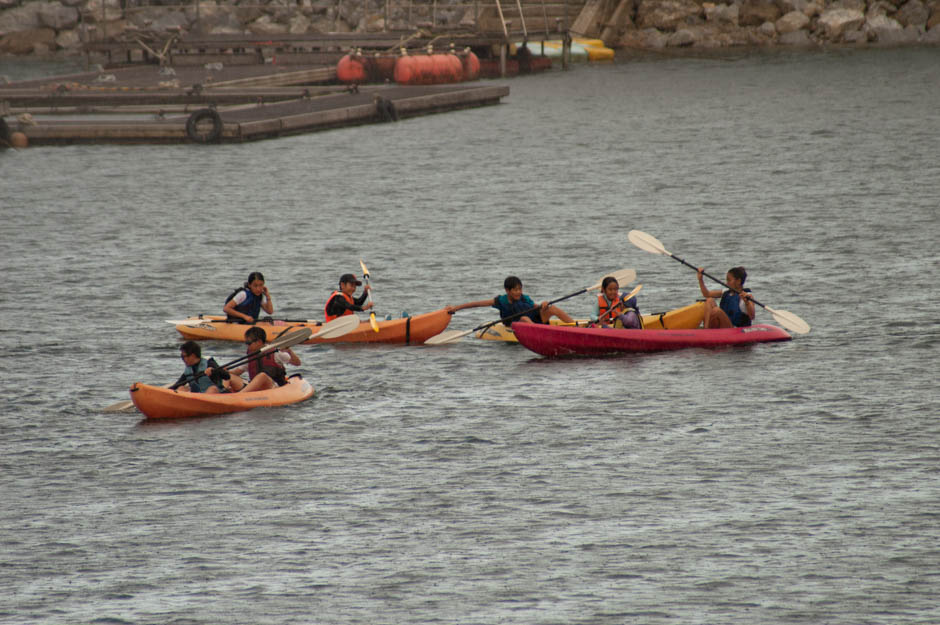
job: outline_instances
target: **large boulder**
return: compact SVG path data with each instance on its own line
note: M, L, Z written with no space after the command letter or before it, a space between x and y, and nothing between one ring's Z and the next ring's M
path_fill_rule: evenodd
M865 16L861 11L853 9L831 9L825 11L819 16L817 26L818 30L828 39L833 42L842 40L844 33L857 30L865 21Z
M895 15L895 17L902 26L916 26L925 29L930 13L921 0L909 0L900 7Z
M931 0L927 5L927 7L930 11L930 16L928 19L926 26L928 30L933 30L936 26L940 25L940 0Z
M288 26L278 23L269 15L263 15L248 25L248 30L255 35L270 36L284 35L288 33Z
M739 26L759 26L765 22L774 22L782 15L781 10L776 3L766 0L745 0L740 4L739 15Z
M46 3L27 3L26 5L3 11L0 15L0 36L10 33L41 28L43 27L39 15L39 9L41 5Z
M646 49L661 49L667 46L668 36L654 28L647 28L645 29L628 29L621 38L620 42L620 46L625 48Z
M55 38L56 34L54 30L49 28L37 28L10 33L0 39L0 52L18 55L23 55L36 53L42 54L56 48Z
M873 37L874 41L884 44L894 44L899 43L903 36L904 27L894 19L882 14L867 17L865 28Z
M737 26L739 21L739 4L721 4L705 3L703 6L707 22L719 25L726 25Z
M39 9L37 13L39 20L43 26L57 30L56 31L73 28L79 23L79 12L76 8L66 6L56 3L46 3Z
M655 28L661 31L675 31L679 26L701 23L704 15L702 6L693 0L642 0L637 10L636 22L639 29Z
M87 0L84 6L83 15L83 21L94 23L109 22L124 19L125 16L119 0Z
M781 35L803 29L808 26L810 19L801 11L793 10L778 19L774 24L777 32Z

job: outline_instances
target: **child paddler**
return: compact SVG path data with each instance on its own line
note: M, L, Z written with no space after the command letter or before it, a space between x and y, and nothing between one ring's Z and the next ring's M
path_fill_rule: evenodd
M229 321L253 323L259 318L262 309L269 315L273 314L273 303L262 272L251 272L243 286L229 295L225 302L223 310Z
M548 324L551 317L557 317L567 323L574 323L574 319L556 305L549 305L547 301L543 301L537 306L529 296L524 294L522 281L517 276L508 276L504 281L505 294L489 299L470 302L456 306L448 306L447 310L452 314L459 310L470 308L491 306L499 311L501 320L517 314L518 316L505 322L508 327L515 322Z
M719 290L708 290L703 281L704 268L698 268L698 280L701 293L705 297L704 328L719 328L742 327L750 326L755 316L755 306L750 294L751 289L744 287L747 274L744 267L739 266L731 269L727 272L725 282L731 289L723 292ZM721 298L716 305L715 298Z
M619 284L613 276L606 276L602 282L602 290L598 293L595 305L595 316L602 327L609 328L616 327L615 323L619 321L622 327L628 329L642 329L642 323L639 313L635 296L627 300L623 300L624 296L619 290Z
M213 358L204 359L201 355L201 348L199 344L193 341L187 341L180 346L180 355L185 365L184 373L179 379L176 384L180 386L187 383L191 392L212 394L231 391L236 392L242 388L243 384L242 379L236 376L231 376L229 372L221 368Z
M372 302L363 305L368 296L369 284L358 298L354 297L355 291L362 283L354 274L348 273L342 275L339 280L339 289L333 291L327 300L324 309L324 322L329 322L341 316L348 315L366 310L373 306Z
M247 362L247 364L234 370L233 373L241 374L247 370L250 382L241 389L246 392L264 390L288 384L285 365L290 364L298 367L302 362L297 355L289 348L281 350L270 351ZM266 331L262 328L257 326L252 326L245 331L245 342L248 356L256 354L263 348L267 341Z

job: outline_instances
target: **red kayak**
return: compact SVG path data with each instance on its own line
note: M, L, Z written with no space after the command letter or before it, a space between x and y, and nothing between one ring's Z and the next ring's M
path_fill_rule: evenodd
M779 327L761 324L746 327L722 329L697 329L651 330L589 328L528 323L515 323L512 328L518 341L527 348L543 356L584 355L599 355L615 353L647 352L699 347L717 347L792 340L792 336Z

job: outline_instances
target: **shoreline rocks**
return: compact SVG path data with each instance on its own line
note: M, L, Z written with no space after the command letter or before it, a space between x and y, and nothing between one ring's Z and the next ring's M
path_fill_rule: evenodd
M698 0L625 0L616 11L618 24L605 30L605 39L610 47L640 49L687 48L710 49L743 46L821 46L832 44L901 46L906 45L940 45L940 0L733 0L727 3ZM385 0L349 3L332 0L299 0L287 7L281 0L262 0L250 6L204 0L187 7L154 5L127 8L124 0L0 0L0 55L27 55L41 57L71 56L83 54L82 42L96 38L129 35L140 31L194 33L210 35L281 35L334 32L373 32L385 30ZM440 0L435 24L455 27L472 23L472 11ZM387 16L391 29L407 29L409 25L423 21L419 6L414 12L393 8Z

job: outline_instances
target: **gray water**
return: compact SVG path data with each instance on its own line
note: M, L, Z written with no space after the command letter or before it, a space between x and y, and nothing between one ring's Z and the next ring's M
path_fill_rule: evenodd
M937 388L940 159L940 49L742 54L708 58L634 58L510 81L511 95L499 106L243 145L221 146L81 146L0 152L2 415L0 419L0 621L7 623L655 623L940 623L940 431ZM300 369L317 388L317 398L297 406L159 424L142 422L139 414L102 413L136 381L166 383L180 375L179 339L165 319L219 310L225 296L253 270L263 271L280 315L315 318L339 275L369 264L380 316L415 313L499 294L506 274L519 274L534 299L552 299L592 284L612 269L636 268L644 313L685 305L699 296L694 271L631 246L625 236L634 227L658 237L669 251L717 274L743 263L758 300L806 319L814 330L788 343L594 359L542 359L521 347L469 339L448 347L300 347ZM458 312L450 328L468 329L494 318L486 308ZM241 354L237 344L207 342L204 349L224 362ZM578 317L592 310L589 296L561 304ZM3 73L37 71L4 63Z

